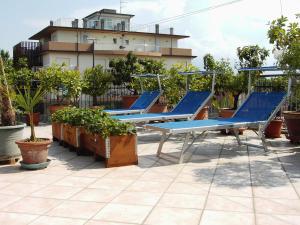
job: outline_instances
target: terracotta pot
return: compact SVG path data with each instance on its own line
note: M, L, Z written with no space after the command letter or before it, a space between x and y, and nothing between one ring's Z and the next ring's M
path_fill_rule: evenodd
M68 106L64 105L51 105L48 107L50 114L51 115L58 110L62 109Z
M195 118L195 120L203 120L208 119L208 113L209 107L207 106L205 106L197 115Z
M268 138L279 138L281 137L281 133L283 121L282 119L275 119L273 120L272 120L268 126L265 131L265 136Z
M290 111L284 111L283 114L288 131L288 137L292 143L300 143L300 112Z
M39 124L40 118L40 114L38 111L37 113L33 113L33 122L34 126L38 126ZM26 114L25 117L27 126L30 126L30 119L29 114Z
M128 96L122 96L122 106L124 109L128 109L139 97L139 95L130 95Z
M148 112L151 113L159 113L166 112L168 111L167 104L155 103L150 109Z
M48 152L49 147L52 141L49 139L44 139L43 141L35 142L28 142L24 140L18 141L16 141L16 143L20 149L23 160L24 163L29 164L38 164L42 163L47 162Z
M219 113L219 117L224 118L231 118L235 112L235 110L227 108L223 108L221 109L220 109ZM222 129L221 132L223 134L233 134L233 132L229 130L225 129ZM241 136L246 129L244 128L240 128L239 131L239 133Z

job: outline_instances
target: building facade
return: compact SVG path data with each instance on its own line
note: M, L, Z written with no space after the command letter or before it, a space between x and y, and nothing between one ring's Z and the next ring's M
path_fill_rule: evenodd
M34 62L39 62L39 65L30 65L33 66L48 66L54 63L60 64L64 63L71 68L78 69L83 72L85 69L99 64L108 69L110 60L117 57L124 57L131 51L140 58L151 58L159 60L163 60L168 68L177 63L189 64L194 57L191 49L178 48L178 40L190 37L183 35L175 35L172 27L169 33L159 33L159 25L156 25L155 33L131 31L131 27L130 20L134 15L116 13L116 10L103 9L85 17L80 21L77 19L70 21L69 26L55 23L50 20L50 25L32 36L28 39L35 41L35 53L32 57L36 57L40 60L31 60ZM23 41L14 47L14 59L25 56L25 52L31 52L23 49L25 45Z

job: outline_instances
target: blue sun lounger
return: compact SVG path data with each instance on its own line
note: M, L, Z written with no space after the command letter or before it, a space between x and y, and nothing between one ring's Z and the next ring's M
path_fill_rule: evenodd
M106 112L110 114L111 115L134 114L144 113L149 111L150 109L163 93L161 85L160 78L160 76L162 75L146 73L148 74L140 74L132 75L132 77L137 78L139 79L141 87L142 93L142 95L131 105L129 109L121 109L103 110ZM157 78L158 86L159 86L159 90L151 91L144 91L143 88L143 83L141 79L142 78Z
M172 134L185 134L185 140L180 154L179 163L183 161L184 154L190 147L196 139L195 132L203 132L198 136L202 136L208 131L213 131L223 129L231 129L233 130L239 145L244 145L261 148L268 152L267 144L265 140L264 131L280 109L290 94L291 84L291 79L289 79L287 92L251 92L251 78L250 71L280 71L280 69L273 67L261 67L259 68L243 68L239 71L249 71L248 82L248 97L235 113L232 118L201 120L190 121L172 122L153 124L148 124L144 126L147 129L159 131L162 133L161 139L157 152L158 157L161 153L163 145ZM238 129L245 127L258 130L258 135L261 139L263 145L257 145L246 142L240 141ZM192 142L189 145L189 141L192 136Z
M111 115L130 114L143 113L147 112L159 98L161 96L162 92L160 91L144 91L142 95L137 99L129 109L121 109L107 110L103 110L106 112L110 114Z
M163 121L179 119L188 119L186 120L194 119L204 106L208 104L209 100L213 97L214 93L215 75L216 74L212 73L212 87L211 91L187 91L186 95L183 97L171 112L159 113L150 113L130 115L117 116L113 116L113 118L117 119L123 122L132 122L137 123L141 122L145 123L153 121ZM180 73L183 75L202 74L210 74L205 71L198 71L196 72L192 72Z

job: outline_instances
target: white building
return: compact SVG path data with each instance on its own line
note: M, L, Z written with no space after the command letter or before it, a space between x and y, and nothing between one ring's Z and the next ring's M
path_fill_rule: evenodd
M45 66L55 63L65 63L71 67L76 68L82 71L94 65L101 64L104 68L108 68L109 62L112 58L126 56L130 50L139 57L158 59L163 59L167 67L170 67L172 64L179 63L189 64L194 57L191 49L178 48L178 40L188 38L189 36L173 34L173 27L168 34L159 33L159 25L156 25L156 31L152 33L148 32L141 32L131 31L130 26L130 20L134 15L116 13L116 10L104 9L93 13L82 19L82 23L77 19L68 22L70 24L54 23L51 21L49 26L40 31L28 39L40 42L38 54L40 58L40 65ZM21 48L21 43L14 47L14 58L22 55L21 51L16 49Z

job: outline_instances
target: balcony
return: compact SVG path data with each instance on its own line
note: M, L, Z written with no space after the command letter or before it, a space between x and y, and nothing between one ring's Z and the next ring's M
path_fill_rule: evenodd
M49 41L51 42L47 42L42 45L42 51L57 51L76 52L91 52L93 51L92 44L86 43L75 43L61 42L57 42Z

